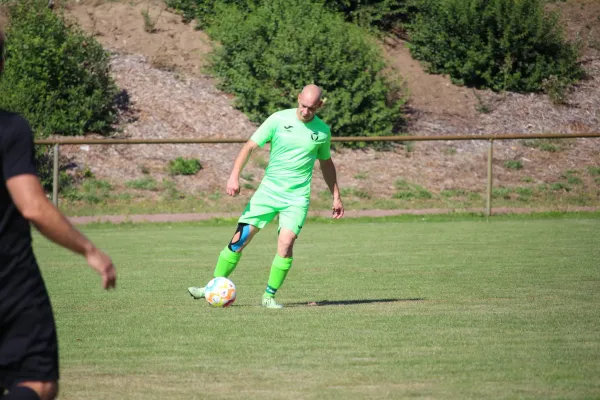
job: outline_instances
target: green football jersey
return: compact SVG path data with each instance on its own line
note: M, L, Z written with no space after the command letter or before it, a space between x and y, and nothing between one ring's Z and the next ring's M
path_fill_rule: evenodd
M325 160L330 158L331 133L329 126L316 116L308 124L299 120L296 115L296 109L288 109L271 114L250 138L262 148L269 141L271 145L269 163L259 189L266 189L270 194L289 201L300 198L308 202L310 195L310 189L315 160L320 159Z

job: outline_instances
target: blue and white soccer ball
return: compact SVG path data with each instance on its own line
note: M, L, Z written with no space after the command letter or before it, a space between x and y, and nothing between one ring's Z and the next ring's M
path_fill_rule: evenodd
M236 288L233 282L227 278L223 277L218 277L211 280L205 287L205 298L210 305L214 307L227 307L234 303L236 296Z

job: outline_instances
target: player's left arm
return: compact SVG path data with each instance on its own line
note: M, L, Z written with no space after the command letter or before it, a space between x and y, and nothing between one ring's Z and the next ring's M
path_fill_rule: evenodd
M335 165L330 156L328 159L319 159L320 167L325 181L329 188L331 192L333 197L333 201L332 212L333 218L338 219L343 217L344 213L344 209L337 180L337 174Z

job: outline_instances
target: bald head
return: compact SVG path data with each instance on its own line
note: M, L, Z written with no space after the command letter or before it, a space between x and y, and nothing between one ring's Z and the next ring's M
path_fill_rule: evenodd
M321 107L322 103L321 97L322 95L322 91L320 87L314 84L306 85L298 96L298 100L297 117L303 122L310 122L314 117L317 110Z
M300 94L300 96L304 98L307 101L321 101L322 91L320 87L314 84L310 84L306 86L305 86Z

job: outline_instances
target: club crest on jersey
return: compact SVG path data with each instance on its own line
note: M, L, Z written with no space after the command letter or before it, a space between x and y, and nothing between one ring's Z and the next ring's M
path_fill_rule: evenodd
M317 141L319 138L319 132L317 132L311 131L311 138L313 141Z

